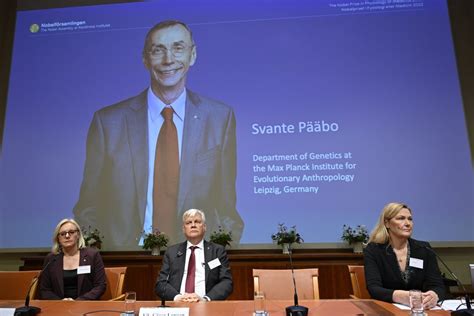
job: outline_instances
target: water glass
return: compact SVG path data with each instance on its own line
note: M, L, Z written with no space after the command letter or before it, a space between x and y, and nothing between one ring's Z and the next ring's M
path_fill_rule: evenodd
M423 300L422 292L418 290L410 290L409 293L409 297L410 307L412 315L424 315Z
M257 316L267 316L268 314L266 310L265 301L265 296L264 292L260 291L254 293L254 315Z
M136 292L126 292L125 295L125 314L128 315L134 315L135 313L136 294Z

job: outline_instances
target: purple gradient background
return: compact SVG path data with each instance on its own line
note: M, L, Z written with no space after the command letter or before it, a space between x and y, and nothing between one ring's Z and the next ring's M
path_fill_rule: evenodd
M306 242L339 242L343 224L374 226L382 206L391 201L405 201L414 211L416 238L433 241L474 241L473 172L445 1L425 1L423 9L372 13L345 14L327 4L346 1L273 1L170 1L165 1L60 9L27 11L18 13L0 171L0 248L48 247L54 226L62 217L72 217L72 209L78 197L84 163L86 134L93 112L102 107L137 94L149 85L148 75L141 61L141 51L146 31L158 21L171 18L182 20L192 26L199 58L189 74L188 87L194 91L226 102L236 110L238 152L237 207L245 222L242 243L268 243L279 222L297 226ZM356 165L354 183L321 184L319 194L253 195L252 154L352 152ZM292 124L307 121L337 121L341 129L336 133L298 133L283 135L252 135L251 124ZM83 32L29 33L30 24L87 20L88 25L110 23L111 29Z

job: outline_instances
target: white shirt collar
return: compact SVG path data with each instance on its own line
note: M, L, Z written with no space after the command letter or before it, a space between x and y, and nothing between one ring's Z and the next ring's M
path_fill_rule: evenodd
M159 118L161 118L161 112L167 105L163 102L155 95L150 87L147 93L148 106L148 110L151 120L154 121ZM185 88L178 98L172 103L168 106L174 108L173 109L175 114L182 122L184 120L185 106L186 102L186 98L187 94Z
M203 250L204 249L203 242L204 244L204 239L202 239L198 244L194 245L191 242L187 241L186 249L188 249L192 246L197 246L198 248Z

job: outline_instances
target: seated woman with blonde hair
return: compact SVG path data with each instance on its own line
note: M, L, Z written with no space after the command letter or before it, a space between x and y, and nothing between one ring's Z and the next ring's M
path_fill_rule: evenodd
M57 225L53 235L53 242L52 251L45 259L39 285L39 294L41 299L54 300L98 300L106 290L106 279L103 261L98 251L92 248L86 248L84 239L80 228L77 222L72 219L63 219Z
M383 209L377 224L370 236L369 243L364 251L365 276L368 290L372 298L384 301L409 305L409 290L422 290L424 308L429 309L435 307L439 299L442 299L445 293L445 289L435 255L429 243L412 239L413 227L412 211L407 205L400 203L389 203Z

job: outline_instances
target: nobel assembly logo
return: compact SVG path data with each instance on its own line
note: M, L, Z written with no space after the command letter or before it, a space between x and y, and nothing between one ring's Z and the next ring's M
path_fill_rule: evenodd
M32 24L29 28L30 32L33 33L37 33L40 29L39 25L37 24Z
M59 22L59 21L35 23L30 25L29 29L31 33L36 33L38 32L43 33L62 32L83 31L87 31L103 29L110 28L112 24L97 24L87 25L87 22L83 20L84 21L73 21Z

